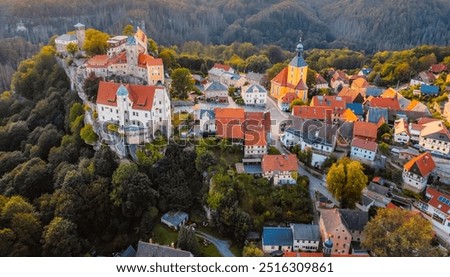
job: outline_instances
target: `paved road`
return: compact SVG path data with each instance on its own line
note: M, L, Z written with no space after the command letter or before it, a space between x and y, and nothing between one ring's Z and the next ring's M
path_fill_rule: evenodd
M198 236L206 239L215 245L219 252L223 257L235 257L235 255L229 250L230 245L229 241L219 239L208 234L198 231L196 232Z

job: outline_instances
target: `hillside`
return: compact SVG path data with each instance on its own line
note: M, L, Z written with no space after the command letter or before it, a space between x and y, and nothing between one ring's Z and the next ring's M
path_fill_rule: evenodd
M367 0L319 0L315 1L297 0L271 0L267 1L219 0L215 1L199 0L158 0L148 1L134 0L126 1L112 0L90 1L46 0L37 2L29 0L2 0L0 4L0 22L5 28L0 29L0 37L4 38L20 35L33 42L47 42L51 36L71 30L74 23L80 21L89 27L93 27L117 35L126 23L143 24L151 37L165 45L176 44L197 40L205 44L217 44L247 41L256 44L274 43L285 48L292 48L299 36L303 35L306 47L329 48L347 47L368 52L412 47L422 44L446 45L450 43L450 2L443 0L420 1L416 0L383 0L379 1ZM22 21L27 30L18 25Z

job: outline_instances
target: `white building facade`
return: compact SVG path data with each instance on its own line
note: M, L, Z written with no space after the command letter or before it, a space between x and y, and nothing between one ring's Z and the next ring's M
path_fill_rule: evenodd
M267 90L263 87L257 84L253 84L248 86L243 87L241 93L241 97L243 98L245 105L251 105L264 106L266 105L267 97Z
M352 142L351 148L351 152L350 156L352 159L356 159L361 161L364 162L371 162L375 160L376 155L378 146L377 143L366 140L365 140L358 138L354 138Z

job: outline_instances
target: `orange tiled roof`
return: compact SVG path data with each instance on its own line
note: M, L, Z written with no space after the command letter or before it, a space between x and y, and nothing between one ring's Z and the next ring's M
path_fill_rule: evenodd
M432 157L430 153L426 152L412 159L404 165L404 168L409 171L413 170L414 165L415 167L416 165L418 169L421 176L424 177L431 173L434 169L436 166Z
M367 122L360 121L356 121L354 124L353 135L354 138L357 137L365 139L366 138L372 141L375 141L377 137L377 133L378 129L376 124Z
M397 92L392 88L389 88L387 89L382 93L381 98L395 98L397 96Z
M218 137L234 139L244 139L244 128L245 114L244 109L240 108L215 108L216 133Z
M267 144L265 133L265 128L262 126L258 127L254 126L248 126L245 131L245 146L266 146Z
M368 151L376 152L378 145L376 142L371 141L363 139L357 137L352 140L352 147L356 147L361 149L370 150Z
M228 65L220 64L219 63L215 63L213 67L216 68L221 69L225 71L228 71L232 68Z
M156 91L157 86L148 86L140 85L124 84L124 86L128 92L128 97L132 103L132 109L139 110L144 110L149 111L152 109L154 96ZM122 84L110 82L101 81L99 84L96 103L109 106L117 106L117 99L116 95L117 91Z
M323 253L313 252L285 252L283 257L324 257L324 255ZM367 254L331 254L331 257L371 257Z
M294 154L290 154L288 155L265 155L263 156L261 164L263 172L274 171L297 171L298 169L298 163L297 156Z
M293 106L292 111L292 115L297 116L304 119L312 119L325 120L326 118L327 112L325 111L333 111L329 108L327 107L318 106L320 107L302 106Z
M411 111L420 103L418 100L412 100L409 105L405 108L406 110Z
M375 107L386 108L393 110L400 110L400 106L397 98L373 98L370 102L371 107Z
M284 97L282 99L282 103L289 104L296 99L300 99L299 98L296 94L292 92L287 92L289 93L286 93Z
M442 73L440 72L445 71L447 70L447 66L445 64L439 63L441 64L435 64L431 65L430 70L434 73Z
M323 76L321 76L318 72L316 75L315 83L318 84L328 84L328 83Z
M349 103L353 103L358 96L359 95L363 96L362 95L362 94L359 90L347 87L343 87L341 91L339 92L338 96L348 98L346 99L350 99Z
M369 87L369 84L365 78L366 77L359 76L359 77L355 79L352 83L352 88L365 88Z
M358 118L353 112L351 109L347 109L342 115L341 118L346 121L353 122L358 120Z
M288 67L286 67L278 73L271 81L276 83L282 86L287 86L287 81Z
M109 63L109 59L108 55L96 55L88 60L87 62L87 66L90 67L107 67Z
M297 90L307 90L308 88L306 84L304 83L302 79L300 79L300 80L295 88Z

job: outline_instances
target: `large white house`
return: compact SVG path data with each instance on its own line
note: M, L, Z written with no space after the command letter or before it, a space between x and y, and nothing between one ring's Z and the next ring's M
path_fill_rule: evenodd
M405 119L401 118L401 119L396 120L394 124L394 141L398 143L408 143L410 139L411 135L410 136L409 128L408 124Z
M419 143L420 147L425 150L438 154L443 155L450 155L450 134L447 128L441 120L437 120L423 124L422 123L422 128L420 132Z
M410 189L417 192L422 192L427 184L428 178L435 168L436 166L434 160L429 152L426 152L412 159L404 165L402 177L404 184Z
M118 131L126 135L129 143L134 144L151 141L157 131L160 131L165 136L169 137L171 133L171 118L170 99L168 93L164 87L160 86L148 86L140 85L122 84L100 81L97 97L97 106L98 120L102 123L110 123L118 126Z
M213 101L222 102L228 102L228 89L225 85L218 81L213 81L207 84L206 84L203 93L204 91L205 98Z
M243 87L241 91L241 95L244 101L245 105L252 105L265 106L266 104L267 94L267 90L263 87L261 85L255 84L251 84L251 85Z
M425 195L428 201L424 202L419 201L419 208L430 216L431 218L430 220L434 226L441 230L450 235L450 195L441 192L431 187L427 187Z
M244 158L260 158L268 153L266 136L266 132L264 126L253 126L251 125L247 127L244 136Z
M318 251L320 239L320 230L318 225L300 224L291 224L291 227L293 235L293 251L314 251L312 252Z
M215 118L215 114L214 110L201 109L198 113L199 125L199 133L215 133L216 131Z
M263 155L261 164L262 168L263 176L268 179L273 179L273 183L276 185L287 184L295 184L298 173L298 162L297 158L295 154L288 155Z
M369 162L369 163L375 160L376 155L378 146L377 143L359 138L354 138L352 141L351 148L351 152L350 156L352 159L356 159L361 161L362 162Z

